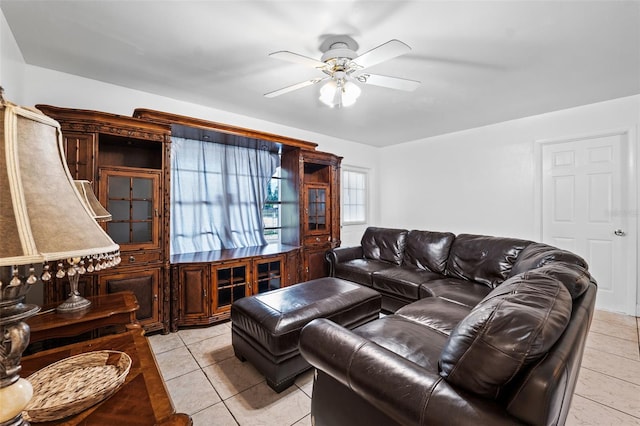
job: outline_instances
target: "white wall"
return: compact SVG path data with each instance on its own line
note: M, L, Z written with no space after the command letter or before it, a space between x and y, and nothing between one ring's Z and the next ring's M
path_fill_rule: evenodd
M12 34L2 11L0 9L0 86L4 87L5 95L5 99L17 103L22 102L22 90L25 85L23 80L25 62Z
M534 141L545 139L554 139L620 128L635 129L640 125L640 95L569 109L425 139L381 149L380 176L380 223L384 225L418 229L439 230L539 239L534 221Z

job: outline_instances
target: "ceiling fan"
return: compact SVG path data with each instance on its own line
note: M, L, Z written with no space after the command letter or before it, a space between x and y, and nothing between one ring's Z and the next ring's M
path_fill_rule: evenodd
M357 42L350 37L345 35L328 36L319 48L324 53L319 61L315 59L288 51L273 52L269 56L282 60L313 67L327 75L327 76L314 78L267 93L263 96L272 98L286 93L323 82L327 82L320 90L320 101L332 107L340 107L352 105L360 94L361 90L357 83L368 84L389 88L407 91L413 91L420 85L419 81L395 77L373 74L366 72L367 68L407 53L412 49L400 40L393 39L360 55L356 53L358 46Z

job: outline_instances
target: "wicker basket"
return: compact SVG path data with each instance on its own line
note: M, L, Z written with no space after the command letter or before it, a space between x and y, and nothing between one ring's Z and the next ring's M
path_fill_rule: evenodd
M112 395L124 382L131 366L131 358L125 353L117 351L104 351L90 352L70 357L52 364L32 374L27 379L33 385L34 395L23 411L23 416L27 421L36 422L57 420L80 412L105 399Z

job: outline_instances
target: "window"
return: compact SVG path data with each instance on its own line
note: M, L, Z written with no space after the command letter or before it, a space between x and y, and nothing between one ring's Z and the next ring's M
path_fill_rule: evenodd
M225 135L226 143L221 143L172 137L171 174L171 232L170 251L172 255L261 245L265 244L262 214L264 203L268 196L269 183L278 166L279 158L277 153L263 149L240 146L251 139Z
M282 180L281 173L281 167L277 167L276 171L269 182L267 196L262 213L263 213L264 236L267 243L279 243L281 240L281 208L282 204L281 197L281 184Z
M363 224L367 222L367 207L368 175L367 171L359 169L359 170L343 168L342 175L342 191L341 195L342 203L342 220L344 225L355 224Z

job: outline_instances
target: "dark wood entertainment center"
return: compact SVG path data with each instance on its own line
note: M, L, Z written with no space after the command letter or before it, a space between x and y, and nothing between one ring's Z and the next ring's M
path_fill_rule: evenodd
M36 105L40 111L60 122L68 165L73 178L90 180L101 204L121 205L126 207L111 212L115 218L104 225L107 232L121 246L122 264L112 269L83 275L79 286L82 296L96 296L126 290L134 292L140 306L136 317L146 331L176 331L180 326L205 325L229 319L229 307L234 299L328 275L324 252L340 245L340 156L318 151L314 143L179 115L146 109L136 109L131 117L96 111ZM204 140L210 131L256 139L281 153L282 181L282 221L281 244L259 247L170 257L169 242L171 135ZM45 286L44 300L46 304L63 301L68 295L68 281L58 279L51 285Z

